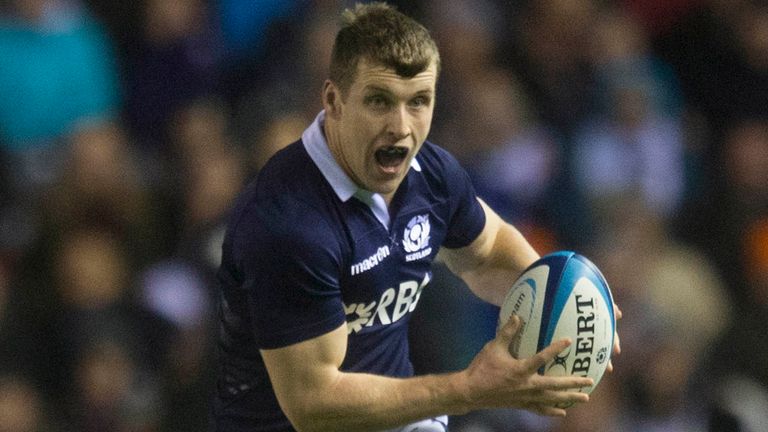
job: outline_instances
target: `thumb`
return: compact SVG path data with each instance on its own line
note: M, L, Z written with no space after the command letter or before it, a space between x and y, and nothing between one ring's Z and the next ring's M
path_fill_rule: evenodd
M507 349L512 342L519 331L521 327L521 320L516 314L512 314L508 320L497 330L496 341Z

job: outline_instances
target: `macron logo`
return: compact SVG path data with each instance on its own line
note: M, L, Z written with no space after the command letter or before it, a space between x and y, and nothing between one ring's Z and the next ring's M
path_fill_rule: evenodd
M377 252L364 260L351 266L351 275L356 275L364 272L373 268L379 264L387 257L390 255L390 251L389 246L383 246L378 248Z

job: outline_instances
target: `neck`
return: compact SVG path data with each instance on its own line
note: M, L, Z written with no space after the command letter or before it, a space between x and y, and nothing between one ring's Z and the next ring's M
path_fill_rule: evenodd
M325 138L329 148L336 159L338 160L337 152L338 146L337 144L340 140L338 136L338 130L333 120L330 116L326 114L324 119L321 125L323 132Z
M338 126L331 117L326 115L325 120L322 125L325 138L329 149L335 160L344 172L359 188L367 190L362 183L354 174L347 163L343 153L341 150L341 137L338 130ZM385 204L389 207L396 192L396 191L388 193L377 193L383 197Z

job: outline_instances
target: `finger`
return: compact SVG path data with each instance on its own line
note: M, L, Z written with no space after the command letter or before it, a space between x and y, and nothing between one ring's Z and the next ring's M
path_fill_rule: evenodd
M539 402L545 405L561 408L567 408L576 404L585 403L589 401L589 396L588 394L570 390L572 391L542 391L539 400Z
M512 314L505 324L497 331L496 341L500 344L506 349L508 349L514 338L517 334L521 326L521 322L520 318L516 315Z
M612 362L610 359L608 362L607 369L606 367L607 372L612 373L613 371L613 367Z
M557 355L570 346L572 342L570 339L564 338L554 342L536 354L525 360L527 363L526 365L530 370L535 371L544 366L557 356Z
M566 410L562 408L558 408L553 406L545 406L536 406L531 408L531 411L543 416L558 417L566 417Z
M616 320L618 320L622 318L623 314L619 307L614 303L613 305L614 313Z
M581 388L590 387L594 385L594 380L591 378L572 375L573 376L543 376L539 375L536 379L536 386L542 389L559 391L566 390L571 390ZM574 393L580 395L584 395L581 393Z
M620 340L618 332L615 332L614 337L614 339L613 354L618 355L621 353L621 347Z

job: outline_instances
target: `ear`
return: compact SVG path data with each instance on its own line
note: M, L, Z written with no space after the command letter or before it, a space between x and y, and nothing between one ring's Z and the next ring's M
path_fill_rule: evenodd
M323 87L322 101L326 116L330 116L337 119L341 112L342 106L341 93L340 89L330 80L326 80Z

